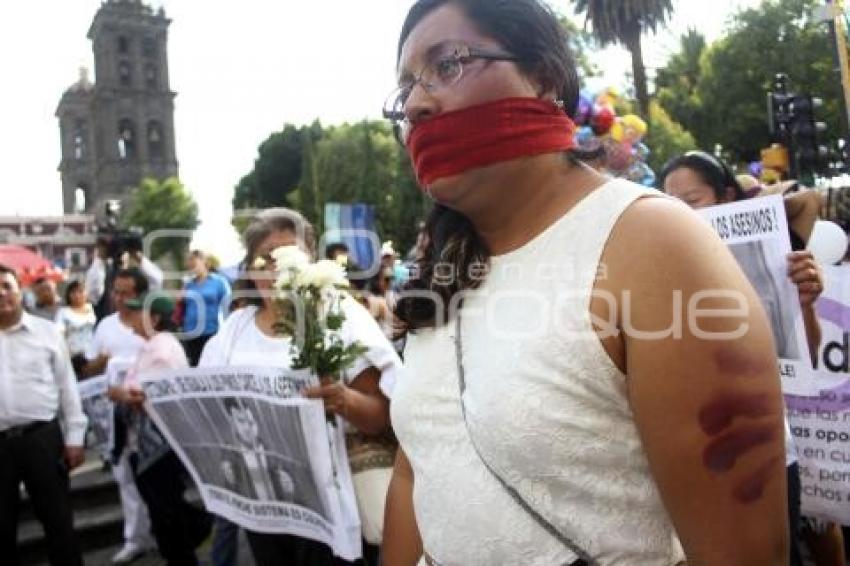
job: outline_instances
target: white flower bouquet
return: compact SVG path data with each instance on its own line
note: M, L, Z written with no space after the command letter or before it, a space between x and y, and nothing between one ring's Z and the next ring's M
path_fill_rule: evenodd
M326 260L310 263L308 256L296 246L283 246L271 252L275 262L276 280L274 286L274 303L276 311L275 332L292 338L291 352L293 369L309 369L321 379L339 380L343 372L368 350L358 342L346 344L343 340L340 331L345 318L341 303L347 294L348 283L344 268L334 261Z

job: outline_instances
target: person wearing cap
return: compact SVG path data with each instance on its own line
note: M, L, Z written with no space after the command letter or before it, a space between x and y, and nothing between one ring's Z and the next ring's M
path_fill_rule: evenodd
M93 338L85 355L88 362L80 368L81 377L91 377L104 374L120 382L120 377L135 361L144 342L130 327L131 311L126 305L126 301L148 292L148 279L139 268L131 268L118 271L113 278L109 294L111 314L101 319L95 329ZM116 418L113 422L112 442L109 451L112 457L112 472L118 486L124 521L124 545L112 558L112 564L128 564L153 549L156 545L151 534L151 523L148 511L138 491L126 453L123 448L126 437L126 426Z
M187 474L181 462L144 411L145 394L140 385L140 376L152 371L189 368L184 348L171 332L175 329L172 317L175 306L174 301L166 295L152 292L125 301L125 307L129 310L128 323L133 332L144 341L123 385L110 387L109 397L118 404L129 429L127 448L130 454L129 459L138 489L149 510L153 533L161 554L169 565L193 565L198 563L194 550L210 533L212 520L203 510L189 504L184 497L186 486L182 480Z

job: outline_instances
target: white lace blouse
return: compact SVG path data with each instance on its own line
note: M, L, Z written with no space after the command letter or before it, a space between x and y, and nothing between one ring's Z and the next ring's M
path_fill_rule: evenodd
M462 329L466 392L464 396L470 428L484 457L532 507L600 564L669 565L683 560L683 554L648 467L627 398L626 379L606 354L591 326L589 300L602 251L614 225L629 204L652 192L616 179L592 193L538 237L515 252L494 258L485 285L464 300ZM393 425L414 470L414 507L426 552L442 565L553 565L573 562L576 556L536 523L511 497L483 465L471 442L461 411L454 340L455 320L447 325L409 335L406 351L407 376L396 384L391 407Z

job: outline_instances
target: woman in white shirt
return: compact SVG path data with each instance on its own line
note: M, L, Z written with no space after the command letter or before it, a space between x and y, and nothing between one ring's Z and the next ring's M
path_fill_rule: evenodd
M580 81L563 27L543 0L417 0L410 9L398 43L397 91L390 95L384 114L395 122L422 187L436 202L426 227L426 246L395 312L409 330L405 352L407 372L393 393L392 424L402 446L388 496L384 551L386 566L412 566L422 558L444 565L569 564L667 566L684 561L702 565L780 565L787 560L782 402L772 336L758 298L728 250L712 230L683 204L623 180L605 178L581 162L574 135Z
M61 307L57 313L56 320L62 334L65 338L75 371L79 379L80 374L79 370L86 362L85 355L93 339L96 322L96 318L93 306L87 301L86 290L82 281L74 280L69 283L65 290L65 306Z
M237 310L226 320L218 334L206 344L199 367L221 366L272 365L285 366L290 363L290 339L278 336L274 329L276 315L272 302L272 285L275 279L274 262L271 252L281 246L298 245L311 257L315 257L313 227L296 211L279 208L262 211L246 230L243 236L247 253L244 264L247 272L234 291L234 301L246 301L247 306ZM327 412L341 416L358 431L370 437L382 435L389 429L389 399L401 361L377 324L363 307L349 296L341 303L346 316L341 332L346 342L358 341L368 349L346 373L345 380L306 391L309 397L323 399ZM267 535L249 532L248 537L255 559L260 566L279 564L307 565L338 564L329 547L314 541L289 535Z

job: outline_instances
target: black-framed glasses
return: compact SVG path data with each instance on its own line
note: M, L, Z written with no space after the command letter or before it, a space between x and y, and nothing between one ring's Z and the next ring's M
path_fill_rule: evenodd
M386 100L383 110L383 116L394 123L394 130L400 141L405 139L410 126L403 109L417 84L430 93L458 84L463 75L464 66L474 60L519 62L519 58L507 52L474 48L463 44L450 43L441 46L434 51L423 68L417 76L403 79L397 88L392 91Z

